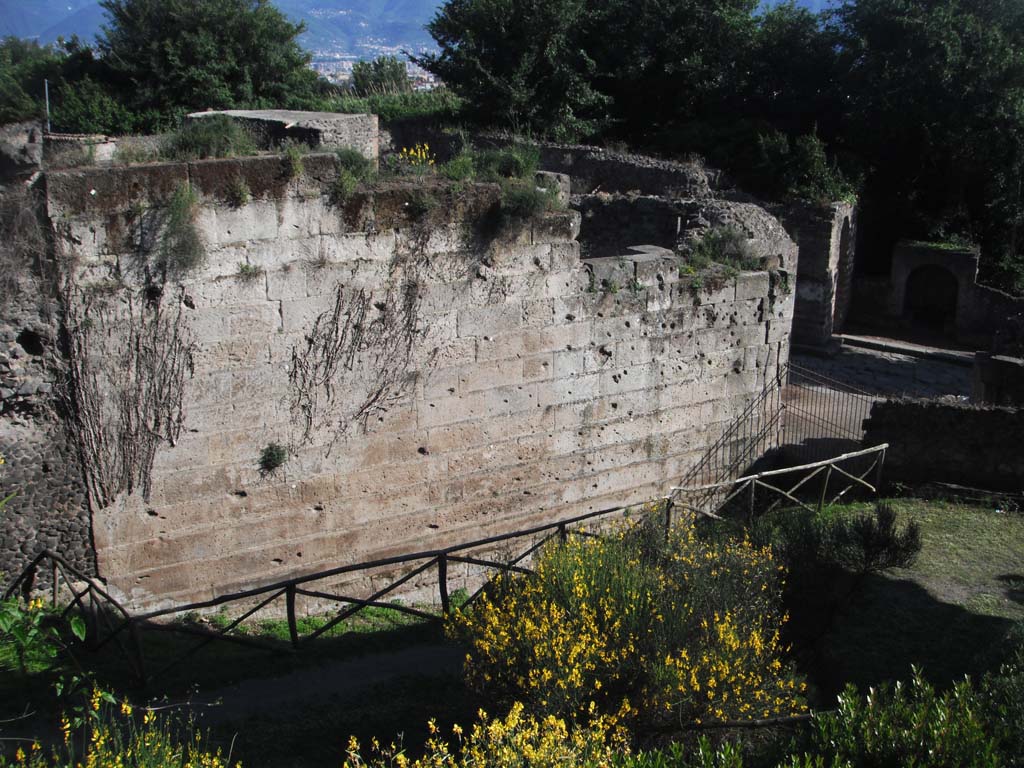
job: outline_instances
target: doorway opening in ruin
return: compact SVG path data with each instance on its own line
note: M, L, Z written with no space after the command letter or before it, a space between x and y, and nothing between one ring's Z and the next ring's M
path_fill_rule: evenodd
M914 328L935 333L952 334L955 324L958 295L958 282L950 271L938 265L927 265L916 268L908 277L905 288L904 315Z
M851 221L847 216L843 221L840 237L838 267L836 279L833 321L832 333L841 333L844 328L849 308L853 274L854 258Z

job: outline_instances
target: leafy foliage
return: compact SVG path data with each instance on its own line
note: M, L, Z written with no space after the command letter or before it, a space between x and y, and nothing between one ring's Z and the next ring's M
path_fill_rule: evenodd
M428 120L436 122L449 122L457 119L463 107L463 100L445 87L430 91L405 93L377 93L364 97L346 96L326 98L316 104L314 108L345 113L365 113L378 115L382 122L389 123L407 120Z
M851 686L839 696L837 713L816 716L814 740L817 749L829 757L867 768L901 765L941 768L954 765L969 768L994 768L1002 764L996 741L988 731L984 702L968 679L961 681L950 691L941 694L922 678L919 670L915 670L909 684L896 683L892 688L884 686L863 698Z
M557 191L540 187L532 180L509 179L502 182L501 211L502 215L507 219L531 220L550 210L554 209L557 205Z
M62 744L46 751L37 741L15 751L13 763L0 755L0 767L49 768L219 768L228 768L231 760L206 744L206 738L189 722L148 709L139 718L128 699L118 701L112 693L99 687L93 687L84 704L63 715L61 719Z
M364 97L376 94L391 94L408 93L412 90L404 62L393 56L381 56L372 61L358 61L353 65L352 74L353 88L358 96Z
M227 203L234 208L239 208L245 205L250 201L252 196L250 188L244 179L240 177L234 177L225 186L224 194Z
M729 268L734 271L753 270L760 268L760 260L751 254L747 237L737 229L730 227L717 227L707 230L699 240L692 245L686 257L687 263L698 271L715 264Z
M440 734L433 719L429 724L431 735L425 746L423 757L410 761L401 747L394 744L383 748L375 741L366 757L354 736L349 740L344 768L437 768L442 765L457 768L557 768L563 766L590 766L607 765L617 752L628 752L622 732L616 729L610 719L598 716L583 726L573 726L558 718L537 716L526 711L522 703L515 703L505 717L490 719L483 710L464 741L461 726L454 725L452 737L460 743L454 744Z
M284 446L276 442L271 442L262 449L258 462L261 473L266 474L270 474L283 465L288 460L288 449Z
M135 110L154 109L160 112L238 107L282 107L316 95L316 75L308 68L309 56L295 41L304 28L291 22L267 0L102 0L101 4L111 20L98 40L99 51L110 70L110 80L118 87L125 102Z
M53 667L62 663L61 656L67 648L66 631L79 640L84 640L87 628L81 616L74 614L66 621L55 611L46 607L41 599L32 600L26 604L15 597L0 601L0 666L11 668L24 674Z
M252 135L241 125L226 115L213 115L190 121L164 138L160 152L166 159L182 161L190 160L252 155L256 153L256 146Z
M587 3L582 0L553 0L541 3L520 3L513 0L452 0L444 5L427 28L442 50L437 54L428 54L416 60L438 76L471 105L475 117L483 121L507 125L519 132L531 131L566 139L591 134L598 128L607 99L592 85L597 66L582 44L583 30L589 28Z
M195 224L199 199L190 184L184 183L177 188L168 202L164 213L165 217L160 243L157 266L166 275L176 277L198 267L204 262L206 255L205 247Z
M782 657L779 571L769 552L744 541L710 543L700 540L691 525L681 526L668 537L653 524L640 524L600 539L571 536L563 546L550 546L541 553L534 576L498 579L478 605L454 618L454 629L470 646L465 671L472 686L495 695L526 702L532 711L572 717L584 717L592 707L609 714L634 717L649 725L666 721L688 723L709 719L749 718L803 711L802 686Z

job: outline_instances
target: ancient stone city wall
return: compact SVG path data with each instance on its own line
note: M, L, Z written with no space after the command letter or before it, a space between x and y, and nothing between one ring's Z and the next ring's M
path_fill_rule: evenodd
M48 215L74 280L64 286L67 344L79 382L77 419L93 439L80 446L91 503L97 572L134 607L198 600L305 572L479 538L593 510L637 503L664 495L787 359L793 295L775 290L768 272L752 272L698 289L680 277L674 257L647 253L621 256L615 266L633 276L617 290L601 290L578 255L579 214L570 210L508 225L495 216L498 188L482 185L459 191L418 182L387 185L333 203L327 191L337 172L333 155L311 155L296 179L279 157L52 173L46 178ZM200 195L195 223L206 250L202 266L162 281L160 232L167 219L167 200L186 182ZM259 466L264 449L275 443L288 448L287 461L270 472ZM252 199L234 207L228 200L242 179ZM788 242L776 262L792 264L795 248Z

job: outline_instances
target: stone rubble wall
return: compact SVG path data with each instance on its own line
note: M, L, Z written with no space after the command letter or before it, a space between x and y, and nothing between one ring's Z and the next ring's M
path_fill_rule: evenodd
M577 195L572 198L573 208L581 212L581 229L579 237L584 259L614 256L638 245L653 245L681 253L712 228L728 228L745 238L749 256L762 259L767 269L779 269L792 273L797 269L796 251L790 238L777 219L755 204L709 198L687 199L600 193L589 195Z
M42 548L61 553L71 564L87 574L95 570L89 511L77 453L68 443L56 410L55 389L59 379L55 361L59 353L59 309L55 277L50 266L30 259L5 243L0 250L4 259L0 281L0 393L0 498L11 497L0 513L0 573L6 581L17 576ZM0 206L20 208L21 227L31 226L33 218L33 192L14 186L0 192ZM50 573L39 573L37 585L49 584Z
M1024 455L1020 450L1020 439L1024 432L1024 409L973 405L952 399L926 400L905 399L876 402L865 424L864 446L889 443L884 470L885 480L918 483L937 481L997 491L1020 491L1024 486Z
M59 243L77 259L77 281L120 300L140 287L131 276L138 255L127 234L140 210L159 207L185 181L202 196L197 222L207 249L205 265L184 281L179 305L198 346L184 396L184 430L176 445L161 447L152 469L152 496L124 495L92 517L99 574L135 608L199 600L302 573L477 539L594 510L640 503L664 495L788 359L793 295L773 292L768 272L752 272L697 291L679 279L675 257L654 251L622 255L612 268L623 272L623 291L601 291L580 256L578 212L566 210L504 228L493 223L497 187L481 185L443 201L422 219L422 191L403 183L356 195L337 207L325 192L338 171L332 155L309 155L302 176L292 180L279 157L52 173L47 179L48 211ZM396 275L409 270L414 259L419 331L409 370L385 409L341 435L336 427L375 374L356 360L349 375L342 370L333 402L318 416L308 443L293 409L292 365L338 299L364 289L381 305ZM273 441L289 447L287 463L265 475L257 464L262 450ZM226 190L237 177L245 180L253 199L237 209L226 202ZM352 587L365 595L383 577L362 575ZM796 248L783 236L774 245L791 264ZM466 580L480 576L469 567L454 574Z
M223 114L242 124L252 133L261 149L272 150L287 140L304 143L312 148L321 150L346 147L359 150L365 157L376 162L380 153L379 129L378 116L370 114L350 114L280 110L227 110L191 113L188 117L188 121L200 120L211 115Z

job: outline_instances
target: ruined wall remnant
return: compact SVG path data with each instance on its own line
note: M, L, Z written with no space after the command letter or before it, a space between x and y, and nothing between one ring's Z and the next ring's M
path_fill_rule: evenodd
M273 149L288 140L304 143L314 149L328 150L344 147L357 149L367 158L376 161L379 155L379 132L377 116L368 114L349 114L287 110L227 110L191 113L187 119L192 121L219 114L227 115L250 130L261 149Z
M977 283L979 254L976 248L953 247L948 244L902 241L894 247L890 272L887 278L858 276L854 283L856 318L859 323L876 327L881 330L894 329L922 331L931 336L942 336L980 348L994 343L1024 312L1024 299Z
M83 473L89 479L97 570L115 591L136 607L206 598L289 575L473 539L591 510L637 503L660 496L685 473L787 360L793 299L764 272L749 272L701 287L679 279L676 257L654 249L626 251L614 260L623 277L621 290L601 290L580 255L578 212L554 212L529 222L496 218L500 190L494 184L459 188L421 181L381 184L333 204L329 192L339 170L334 155L306 155L301 176L293 178L284 160L272 157L55 172L46 177L47 214L58 246L69 258L63 324L88 324L75 359L110 364L111 382L103 386L107 432L75 430L76 454L101 465ZM145 230L185 183L199 196L194 222L205 252L201 265L171 280L148 268ZM707 221L748 220L777 263L793 264L795 247L775 224L710 200L703 210ZM111 419L148 435L152 456L135 456L129 473L122 459L83 446L90 434L110 434ZM148 388L171 395L160 409L133 409L127 422L119 415ZM172 324L183 345L124 344L124 340L150 338L159 323ZM261 467L261 453L273 443L288 449L283 465ZM252 193L241 206L227 192L241 179Z
M683 253L711 229L729 229L744 240L750 258L761 259L765 268L795 271L797 262L796 253L792 241L777 219L757 205L713 198L675 198L600 193L574 196L572 204L581 214L581 229L579 237L584 259L614 256L635 245L652 245Z
M18 574L39 551L46 549L62 553L73 565L86 572L94 571L94 559L86 494L76 449L67 443L57 407L56 389L59 384L60 305L56 275L48 255L44 224L37 212L37 192L18 183L0 191L0 334L0 454L5 458L0 470L0 499L14 494L0 515L0 571L10 578ZM40 583L45 583L49 574L41 574Z
M1024 406L1024 358L993 354L986 352L976 352L974 361L971 396L974 402L1019 407Z
M1020 435L1024 433L1024 409L973 405L946 399L940 400L901 400L875 403L865 425L864 445L890 444L885 465L886 479L915 483L939 481L992 490L1019 491L1024 485L1024 457L1020 450Z
M838 201L828 206L793 204L775 210L787 232L797 244L799 252L793 325L793 343L816 347L823 347L834 334L842 331L849 311L853 280L856 218L854 205Z

